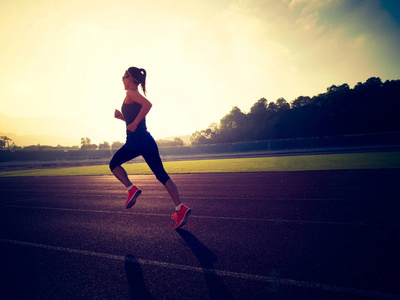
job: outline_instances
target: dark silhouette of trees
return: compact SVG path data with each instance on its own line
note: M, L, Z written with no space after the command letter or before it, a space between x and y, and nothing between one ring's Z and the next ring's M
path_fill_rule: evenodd
M119 141L116 141L111 144L111 149L113 150L117 150L121 148L121 147L125 144Z
M103 141L105 142L99 144L98 149L101 150L110 150L110 148L111 148L109 143L107 141Z
M291 108L295 109L298 108L308 105L311 103L311 98L307 96L306 97L302 96L300 96L293 100L291 104Z
M194 132L190 138L191 143L197 144L207 144L214 140L216 135L218 135L219 130L218 128L218 124L216 123L211 123L209 127L204 130Z
M400 131L399 117L400 113L400 80L387 81L383 83L379 77L371 77L363 83L359 82L351 89L348 84L334 85L327 88L325 92L312 97L306 96L299 96L289 103L282 97L273 102L269 102L265 97L258 100L251 106L249 113L242 112L240 108L236 106L217 123L213 123L207 128L193 133L190 139L193 145L199 145L280 139L374 133L393 132ZM109 150L111 146L107 141L98 145L92 144L90 138L81 138L80 150ZM22 148L28 150L75 150L80 147L45 146L39 144ZM157 144L161 147L181 147L185 144L179 137L172 140L156 140ZM7 150L20 149L7 137L3 135L0 139L0 149ZM117 150L122 147L125 143L113 142L110 150Z
M97 145L93 144L91 144L91 142L90 138L87 137L85 138L82 137L81 140L81 150L95 150L99 147Z
M247 114L243 112L236 106L226 115L221 119L219 125L214 123L208 128L192 134L191 141L193 145L276 139L326 136L400 131L400 123L398 119L400 111L400 80L382 82L379 77L371 77L364 83L359 82L352 90L348 84L334 85L327 88L326 92L313 97L299 96L289 104L284 98L280 98L273 102L268 102L264 97L255 102Z
M174 140L170 140L162 139L156 140L157 145L160 147L183 147L184 145L184 143L182 139L178 137L175 137Z
M20 148L20 147L15 144L12 139L6 136L1 136L0 139L0 149L5 149L13 151Z
M250 108L250 112L247 115L248 123L248 127L247 132L248 140L256 140L263 139L263 137L268 131L268 102L265 98L261 98L253 104L254 105Z
M7 145L7 149L10 149L10 143L12 140L12 139L6 136L1 136L0 139L0 149L5 149ZM15 146L14 142L11 146L12 147L14 147Z
M221 119L220 124L220 130L218 134L220 142L227 142L232 139L235 141L241 139L245 132L244 133L246 122L246 115L236 106L232 108L231 112ZM210 131L209 136L211 137L214 135Z

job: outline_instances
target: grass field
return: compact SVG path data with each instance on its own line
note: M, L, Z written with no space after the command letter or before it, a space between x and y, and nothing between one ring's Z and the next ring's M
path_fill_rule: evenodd
M360 169L400 168L400 152L375 152L373 153L337 154L296 156L248 158L226 159L184 161L170 162L165 162L164 165L167 172L171 174L200 173L222 173L245 172L297 171L316 170ZM108 165L102 165L100 166L94 166L44 169L12 171L4 171L0 172L0 177L35 176L63 176L86 175L111 175ZM153 174L145 163L124 164L124 166L128 173L140 175Z

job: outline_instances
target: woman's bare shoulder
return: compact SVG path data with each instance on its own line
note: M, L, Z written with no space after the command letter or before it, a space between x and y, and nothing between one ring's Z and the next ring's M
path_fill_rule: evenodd
M126 91L126 102L131 102L129 103L136 102L137 102L137 98L142 95L136 90L131 89Z
M127 90L126 96L127 94L126 101L127 103L131 103L136 102L143 105L144 102L148 102L149 101L136 90L130 89L132 90Z

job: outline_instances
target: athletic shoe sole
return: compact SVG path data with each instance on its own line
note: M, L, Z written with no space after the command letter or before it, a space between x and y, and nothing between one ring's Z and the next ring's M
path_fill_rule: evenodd
M183 217L181 222L180 223L175 229L177 229L185 225L191 212L191 211L190 207L185 213L184 217Z
M127 203L126 205L126 209L128 209L135 205L137 199L140 195L142 191L139 188L132 197Z

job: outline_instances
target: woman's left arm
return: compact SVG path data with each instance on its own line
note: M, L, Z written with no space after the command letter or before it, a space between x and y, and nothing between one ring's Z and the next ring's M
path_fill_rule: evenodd
M135 132L137 127L139 123L143 120L150 110L152 106L151 102L149 101L138 92L133 90L128 90L127 93L128 101L131 102L135 102L139 103L142 107L138 115L134 121L130 124L127 127L128 131Z

